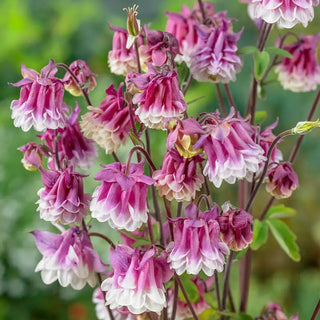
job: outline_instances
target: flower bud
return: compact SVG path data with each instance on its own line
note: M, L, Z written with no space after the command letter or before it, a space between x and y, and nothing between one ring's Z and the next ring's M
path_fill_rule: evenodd
M315 128L320 127L320 121L318 118L318 120L311 122L313 121L308 121L298 122L296 126L292 129L292 133L295 134L297 134L304 135L308 133Z
M24 153L23 158L21 161L26 170L31 171L36 171L43 163L43 155L49 156L47 155L49 155L47 151L45 150L45 146L43 145L38 145L33 142L30 142L25 145L17 149L21 151Z
M129 49L132 45L134 42L135 38L139 36L140 34L141 27L140 26L140 19L139 21L136 17L138 13L137 11L138 7L138 5L134 5L133 7L124 8L123 10L127 12L128 17L127 18L127 30L129 34L129 37L127 43L127 49Z

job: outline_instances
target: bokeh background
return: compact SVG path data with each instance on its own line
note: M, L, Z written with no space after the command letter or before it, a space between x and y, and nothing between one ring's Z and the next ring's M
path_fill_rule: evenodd
M104 97L106 88L112 83L119 83L123 78L110 74L107 64L107 55L111 45L112 34L107 24L125 27L125 14L121 9L135 3L128 0L57 0L53 1L35 0L1 0L0 5L0 68L1 72L0 109L0 319L30 320L69 319L95 319L91 298L93 289L87 287L80 292L54 284L47 286L42 283L40 276L33 271L40 258L30 231L35 230L53 230L47 223L40 221L36 210L37 192L41 186L40 172L26 172L20 163L21 153L16 149L29 141L36 141L36 132L24 132L14 127L11 119L10 104L13 99L18 99L19 89L7 85L21 80L20 67L21 61L28 67L39 70L52 58L57 62L69 63L76 59L84 59L98 76L98 86L90 97L96 106ZM283 305L288 314L299 312L301 320L309 319L320 294L320 142L320 133L315 131L306 137L294 166L299 175L300 187L285 204L297 209L297 215L287 222L297 235L302 258L299 263L292 262L281 250L271 237L266 245L253 255L253 274L249 302L249 313L256 316L265 304L273 300ZM282 90L279 84L275 82L267 87L267 98L258 101L258 110L265 110L269 116L262 125L267 125L279 118L278 132L294 126L296 121L305 120L316 92L297 94ZM166 24L165 11L180 11L182 3L192 7L195 1L187 0L136 0L139 7L139 17L143 23L151 23L151 28L163 30ZM239 31L245 26L239 47L256 44L257 30L247 15L246 6L235 0L214 0L216 10L228 10L228 16L235 17L234 30ZM191 105L189 113L193 115L205 110L214 110L218 107L213 84L194 83L186 96L186 102L202 96L201 100ZM253 64L252 57L245 55L243 71L237 76L237 82L229 84L237 104L242 111L246 104ZM152 152L158 156L155 160L159 166L165 151L163 134L158 135L152 132ZM98 163L108 163L112 159L100 150L99 159L86 183L87 192L92 192L97 183L93 179L99 168ZM320 32L320 8L316 8L315 20L305 29L297 27L293 30L298 34L312 34ZM234 188L224 185L222 189L215 192L215 201L220 204L229 199L234 200ZM281 146L286 158L297 138L291 136ZM261 191L255 210L256 215L269 197ZM97 240L96 245L103 259L107 262L107 249ZM272 45L276 38L285 31L274 29L267 45ZM116 237L105 224L100 225L93 226ZM70 106L75 106L75 99L66 93L65 100ZM237 273L232 274L232 286L237 286ZM118 152L123 161L126 157L126 150L122 149ZM77 99L85 113L85 105L81 99ZM320 116L319 110L315 118Z

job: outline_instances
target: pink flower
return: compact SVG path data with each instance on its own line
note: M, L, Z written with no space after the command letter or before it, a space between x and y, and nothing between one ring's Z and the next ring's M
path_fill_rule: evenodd
M313 20L314 16L314 7L319 4L319 0L251 0L248 7L249 13L252 19L257 19L262 18L266 22L271 24L276 22L279 28L290 28L294 27L297 23L302 23L304 27L307 27L309 21Z
M43 156L49 156L49 154L44 145L38 145L33 142L30 142L25 145L17 149L23 152L23 158L21 161L26 170L33 171L34 171L38 169L43 163Z
M42 131L46 129L55 129L65 126L66 118L66 113L69 111L67 105L63 102L64 88L64 84L62 80L54 77L57 71L53 60L50 60L49 64L42 69L40 74L34 70L26 68L22 63L21 72L24 78L20 81L10 85L17 87L21 87L19 100L15 100L11 102L12 115L15 127L20 127L24 131L29 131L33 125L35 131Z
M112 85L106 90L107 96L98 107L88 107L91 111L82 116L82 121L80 124L82 130L87 138L92 139L100 146L105 149L106 155L116 151L120 146L126 143L131 127L129 111L129 107L125 103L122 90L123 90L123 82L116 93L114 89L114 85Z
M236 53L238 49L237 44L242 32L234 33L231 30L231 19L226 18L225 13L221 12L217 18L220 20L217 27L209 27L202 25L197 28L198 36L198 41L196 49L191 56L191 60L190 71L194 78L199 81L208 81L216 83L219 82L226 83L236 80L236 74L241 70L242 62L240 58Z
M76 77L81 87L82 87L89 92L93 90L96 86L96 79L95 81L96 74L92 73L88 66L86 62L82 60L76 60L71 63L69 67L70 69ZM77 84L69 72L67 72L64 77L63 80L65 83L65 89L75 96L81 96L82 92Z
M297 320L299 319L298 314L296 314L293 316L289 318L287 318L287 317L284 313L281 306L276 303L269 303L265 312L266 318L266 320Z
M182 118L184 113L187 109L187 105L184 100L183 94L180 90L176 72L172 71L167 71L159 72L149 64L148 73L133 78L132 80L142 92L134 95L133 99L133 103L138 104L138 108L136 109L136 113L139 117L142 123L151 128L153 128L165 130L167 122L173 118Z
M95 180L102 181L102 185L95 189L90 207L92 212L92 216L101 222L108 221L111 227L117 229L124 229L128 231L133 231L141 227L142 224L147 222L147 198L148 186L154 183L154 180L149 177L144 175L143 171L143 163L134 164L130 164L128 175L126 175L126 164L118 163L114 163L107 165L103 165L104 169L98 172Z
M153 175L153 178L157 181L155 185L158 191L160 196L165 196L170 202L174 199L179 202L186 201L190 201L195 198L196 191L199 191L204 182L204 178L202 174L197 172L197 164L203 161L203 157L197 156L190 158L185 158L180 155L177 150L173 149L166 153L163 163L163 166L161 170L156 170Z
M175 269L176 273L180 275L185 272L196 275L202 270L208 276L212 276L215 270L222 273L225 262L224 255L229 255L229 250L226 244L221 241L219 236L220 232L219 224L216 220L219 214L218 207L215 205L213 209L209 212L202 213L195 204L191 204L186 207L185 212L186 218L182 218L172 219L174 231L174 241L168 245L167 250L169 254L168 260L171 264L171 268Z
M36 202L39 205L38 210L40 213L40 218L49 221L56 223L59 222L63 224L68 224L76 222L80 224L82 220L87 214L87 210L89 206L90 195L84 193L82 178L85 176L74 172L71 166L64 171L50 171L40 168L42 175L42 180L44 184L44 188L41 188L38 192L40 199Z
M217 218L220 226L221 237L224 242L228 245L229 249L235 251L239 251L245 248L252 242L253 238L253 233L251 227L253 220L252 216L249 213L242 209L237 209L227 205L223 209L223 214Z
M170 270L164 253L156 255L156 249L151 249L144 252L137 249L133 249L124 245L117 245L115 249L110 249L110 262L114 270L114 276L103 281L101 288L103 291L107 291L106 296L106 302L111 309L127 307L130 312L134 314L140 314L148 311L155 312L159 314L166 305L166 299L164 283L170 280L173 274Z
M292 193L298 186L298 178L296 174L293 170L290 162L283 162L279 164L274 165L268 170L266 175L268 180L266 187L266 191L276 198L281 199L290 197Z
M90 241L86 232L80 230L78 227L74 226L60 234L56 234L44 231L33 231L32 234L34 235L36 244L38 249L43 256L42 260L37 264L35 271L40 271L42 279L45 284L50 284L58 280L61 286L65 287L69 285L76 290L81 290L87 283L93 288L96 283L96 272L106 272L106 266L101 261L98 255L93 249Z
M68 166L72 166L87 170L91 167L95 160L97 155L96 149L94 145L94 141L85 137L80 130L78 118L80 111L78 104L67 120L65 128L60 128L57 130L58 136L58 149L60 164L63 165L67 160ZM56 135L54 130L48 129L38 137L45 140L49 148L54 152L56 148ZM55 168L54 159L51 159L49 166L53 169Z
M265 160L264 151L259 145L255 143L252 137L256 131L244 120L240 118L234 118L234 109L232 109L228 117L224 119L220 118L218 113L213 113L208 115L209 118L203 128L206 132L193 147L196 149L202 146L207 156L207 161L203 174L208 176L210 181L219 189L223 180L231 184L235 183L237 179L244 179L251 180L253 173L257 172L261 163Z
M283 48L292 54L292 58L283 57L282 63L278 65L275 70L278 74L278 78L282 86L286 89L295 92L307 92L313 90L315 90L320 83L320 66L318 62L318 44L320 37L320 33L316 34L317 35L302 36L300 40L294 43L282 46Z

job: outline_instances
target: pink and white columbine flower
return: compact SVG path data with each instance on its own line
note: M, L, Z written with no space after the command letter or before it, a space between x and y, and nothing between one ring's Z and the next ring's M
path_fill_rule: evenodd
M196 191L200 190L204 180L202 173L197 172L197 164L204 160L201 156L197 156L190 158L185 158L181 156L177 150L173 149L166 153L161 170L157 170L153 173L153 177L156 181L155 185L158 191L160 196L165 196L170 202L174 199L179 202L190 201L195 198Z
M139 117L140 121L150 128L153 128L165 130L169 119L176 118L182 118L184 113L187 109L187 105L184 100L184 96L179 87L179 83L177 77L177 72L173 71L157 71L152 65L148 64L149 69L146 74L139 75L131 80L142 92L134 95L133 99L133 103L138 104L138 108L136 109L136 113Z
M168 261L179 276L185 272L196 275L202 270L208 276L212 276L215 270L222 272L224 267L225 261L224 255L229 255L229 250L227 245L220 240L220 229L219 224L216 220L219 214L219 210L216 204L211 211L202 213L195 204L189 204L185 210L185 218L172 219L173 224L174 240L168 245L167 250L169 254Z
M249 213L242 209L237 209L232 207L228 204L223 205L223 214L217 218L220 226L221 237L224 242L228 245L229 249L235 251L239 251L246 248L253 240L253 232L251 227L253 222L253 218Z
M268 181L266 186L266 190L273 196L278 199L281 199L290 197L293 191L297 188L299 184L298 182L298 178L292 167L290 162L282 162L282 163L274 165L268 170L266 176Z
M12 117L14 120L14 125L21 128L24 131L29 131L32 127L37 131L43 131L46 129L56 129L65 126L66 116L68 109L67 105L63 102L64 88L64 84L62 80L54 77L57 71L54 61L50 60L49 64L42 69L40 74L34 70L26 68L23 63L21 67L21 72L23 76L23 80L11 85L17 87L21 87L19 100L15 100L11 102Z
M224 119L220 118L218 112L209 114L207 121L203 128L206 132L193 147L196 149L202 146L207 156L207 161L203 174L208 176L210 181L219 189L223 180L231 184L235 183L237 179L246 179L250 181L254 173L258 171L260 164L265 160L264 151L252 138L255 132L248 122L240 118L234 118L234 109L232 109L228 117Z
M81 290L87 283L93 288L96 283L96 273L106 272L106 265L102 263L98 255L93 249L90 241L86 232L81 230L78 227L74 226L60 234L43 231L33 231L37 248L43 256L42 260L37 264L35 271L40 271L43 282L48 285L58 280L61 286L65 287L69 285L76 290Z
M122 90L123 90L123 83L119 87L118 91L114 91L114 85L112 85L106 90L107 96L98 107L88 107L91 111L82 116L82 121L80 124L82 130L87 138L92 139L100 146L105 149L106 154L110 154L126 143L131 127L129 108L125 103Z
M102 183L94 192L90 208L92 212L92 216L100 222L108 221L111 227L117 229L124 229L128 231L133 231L141 227L142 224L147 222L147 198L148 186L154 183L154 180L144 174L143 163L134 164L130 162L128 174L126 174L126 165L118 162L107 165L101 165L105 168L98 172L95 180L102 181Z
M266 22L272 24L276 22L279 28L293 28L297 23L302 23L304 27L307 27L308 23L313 20L314 16L314 7L319 4L319 0L252 0L244 2L249 2L248 8L249 14L252 19L257 19L261 18Z
M114 275L103 281L101 289L106 292L106 302L111 309L127 307L130 312L134 314L140 314L148 311L155 312L159 314L162 310L167 305L164 284L165 282L169 281L173 274L169 267L169 265L166 261L166 253L158 254L155 248L149 250L145 252L137 249L133 249L127 246L118 244L115 249L110 249L110 262L114 270Z
M231 19L226 18L224 12L222 12L216 17L220 19L219 23L217 27L210 27L203 25L197 26L198 38L197 48L191 56L191 60L190 71L194 78L199 81L208 81L216 83L220 82L225 83L236 80L236 74L241 70L242 62L240 58L236 53L238 49L237 46L237 42L240 38L242 31L238 33L233 33L231 30Z
M293 57L292 58L284 57L281 63L274 69L278 74L278 78L284 89L293 91L294 92L306 92L315 90L320 83L320 66L318 62L318 45L320 37L320 33L316 34L317 35L302 36L300 40L294 43L282 46L282 48L291 53Z
M78 118L80 111L78 104L67 120L66 125L63 129L61 128L57 129L58 139L58 143L57 141L60 164L63 165L67 160L68 166L72 166L87 170L91 167L95 160L97 155L93 140L86 138L80 130ZM45 140L49 148L54 152L56 148L56 133L53 129L48 129L38 137ZM54 159L50 160L49 167L53 169L55 168Z
M69 167L64 171L50 171L40 168L42 175L42 180L44 184L44 188L42 188L37 192L40 198L37 202L41 220L42 219L55 223L59 222L63 224L68 224L76 222L81 223L82 219L88 214L87 210L89 206L89 202L91 198L89 194L84 193L82 177L83 179L84 175L73 172L73 168Z

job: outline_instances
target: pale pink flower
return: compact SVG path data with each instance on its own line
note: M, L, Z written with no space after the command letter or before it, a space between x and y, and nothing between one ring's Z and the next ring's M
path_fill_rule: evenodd
M101 289L106 292L106 302L111 309L127 307L130 312L134 314L139 314L150 311L160 314L163 308L167 306L164 283L169 281L173 274L169 267L169 265L166 261L166 255L164 252L160 254L154 248L144 252L140 250L131 248L124 245L117 245L115 249L110 249L110 262L114 270L113 275L102 282Z
M84 193L83 183L82 178L85 176L74 172L71 166L64 171L50 171L40 168L42 175L42 179L44 187L37 192L40 198L37 202L38 206L38 210L40 213L40 218L55 223L59 222L63 224L68 224L76 222L81 223L82 219L88 214L87 210L89 206L89 202L91 198L89 194Z
M281 63L274 69L278 74L278 78L284 89L293 91L294 92L306 92L315 90L320 83L320 66L318 62L318 44L320 37L320 33L316 34L317 35L302 36L300 40L294 43L282 46L282 48L292 54L293 58L284 57Z
M204 180L202 173L197 172L197 164L202 162L203 160L202 156L197 156L190 158L185 158L181 156L177 150L173 149L166 153L161 170L157 170L153 173L153 177L156 181L155 185L158 191L160 196L165 196L170 202L174 199L179 202L190 201L195 198L196 191L200 190Z
M21 161L26 170L33 171L34 171L38 169L43 163L43 156L49 156L49 154L47 148L43 145L38 145L34 142L30 142L25 145L18 148L18 150L22 151L23 153L23 158Z
M298 314L296 314L293 316L289 318L287 317L283 311L281 306L276 303L269 303L265 312L266 320L299 320Z
M314 7L319 4L319 0L252 0L245 2L249 2L248 8L249 14L252 19L257 19L262 18L266 22L272 24L276 22L279 28L290 28L294 27L297 23L302 23L305 28L308 24L314 17Z
M168 261L179 276L186 271L189 274L197 275L202 269L207 276L212 276L215 270L222 272L224 267L225 261L224 255L229 255L229 250L227 245L220 240L220 229L219 224L216 220L219 214L219 210L216 204L211 211L202 213L195 204L189 204L185 210L185 218L172 219L174 235L174 241L169 244L166 250L169 254Z
M120 146L126 143L131 127L129 108L125 103L122 90L123 90L123 82L116 93L114 89L114 85L112 85L106 90L107 96L100 104L98 107L88 107L91 111L82 116L82 121L80 124L82 130L87 138L92 139L100 146L105 149L106 155L116 151Z
M143 163L134 164L130 163L128 175L126 175L126 165L118 162L107 165L103 165L104 169L98 172L95 180L102 181L102 183L94 192L90 208L92 212L92 216L101 222L108 221L111 227L117 229L124 229L128 231L133 231L141 227L142 224L147 222L147 198L148 186L154 183L154 180L144 174Z
M158 71L148 63L148 73L137 76L131 80L142 92L134 95L133 99L133 103L138 104L138 108L136 109L136 113L139 117L140 121L151 128L166 130L167 122L173 118L182 118L184 113L187 109L187 105L184 100L184 96L179 87L179 83L177 77L177 73L174 71Z
M19 100L15 100L11 102L12 117L14 120L14 125L21 128L24 131L29 131L32 127L37 131L42 131L46 129L55 129L65 126L66 116L68 109L67 105L63 102L64 88L64 84L62 80L54 77L57 71L53 60L50 60L49 64L42 69L40 74L34 70L26 68L23 63L21 67L21 72L23 76L23 80L11 85L17 87L21 87Z
M40 271L42 279L45 284L50 284L58 280L61 286L65 287L69 285L76 290L81 290L87 283L93 288L96 283L96 273L106 272L106 265L102 263L98 255L93 249L90 241L86 232L81 230L78 227L74 226L60 234L56 234L44 231L33 231L32 234L34 235L36 244L38 249L43 256L42 260L37 264L35 271Z

